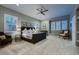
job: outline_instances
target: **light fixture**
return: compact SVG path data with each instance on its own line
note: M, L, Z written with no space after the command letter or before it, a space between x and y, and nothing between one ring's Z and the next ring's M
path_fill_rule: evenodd
M19 4L16 4L16 6L19 6Z

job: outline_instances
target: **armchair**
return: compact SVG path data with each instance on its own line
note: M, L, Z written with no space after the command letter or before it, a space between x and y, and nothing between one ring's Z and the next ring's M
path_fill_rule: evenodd
M0 37L2 36L6 37L2 39L3 38L0 38L0 46L4 46L12 42L12 39L10 35L6 35L4 32L0 32Z
M59 34L59 37L63 37L63 39L68 38L69 38L69 30L65 30L63 33Z

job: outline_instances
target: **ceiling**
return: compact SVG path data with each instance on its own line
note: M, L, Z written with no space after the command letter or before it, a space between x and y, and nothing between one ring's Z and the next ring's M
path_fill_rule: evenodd
M36 4L22 4L18 5L14 4L6 4L8 5L4 4L2 6L6 7L19 12L21 13L29 16L40 20L48 20L54 17L60 16L67 15L72 13L76 5L70 4L42 4L44 5ZM40 8L42 6L47 9L49 10L45 13L47 15L37 14L39 13L36 9Z

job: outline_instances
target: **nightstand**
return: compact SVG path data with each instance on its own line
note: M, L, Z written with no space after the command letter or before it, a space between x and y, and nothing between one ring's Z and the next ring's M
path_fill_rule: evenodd
M15 37L15 42L21 41L20 34L16 34Z

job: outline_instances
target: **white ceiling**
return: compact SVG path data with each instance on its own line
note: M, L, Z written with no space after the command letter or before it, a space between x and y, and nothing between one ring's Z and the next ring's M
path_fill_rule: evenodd
M14 4L6 4L8 5L4 4L2 6L9 8L13 10L15 10L21 13L32 17L40 20L48 20L54 17L60 16L67 15L72 13L76 5L74 5L68 4L70 5L66 4L44 4L43 6L47 9L49 10L45 13L47 15L36 14L39 13L36 9L40 8L41 5L37 4L21 4L18 6Z

